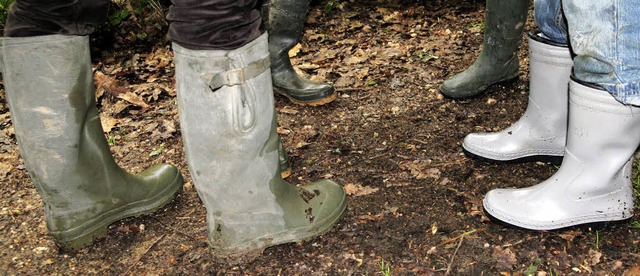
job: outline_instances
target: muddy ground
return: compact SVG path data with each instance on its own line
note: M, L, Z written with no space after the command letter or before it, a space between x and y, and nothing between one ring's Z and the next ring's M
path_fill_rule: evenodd
M143 47L125 47L113 41L111 45L95 45L94 63L102 121L116 161L134 174L155 163L166 162L180 166L185 177L184 193L163 209L151 215L121 221L111 226L107 237L76 253L60 252L46 232L42 204L19 155L4 93L0 91L0 193L0 274L125 275L201 275L206 274L283 275L375 275L388 269L391 275L564 275L576 274L620 275L640 263L638 219L616 224L586 226L558 231L534 232L500 225L485 217L481 203L485 193L497 187L527 187L550 177L558 167L544 163L493 164L471 159L461 151L461 140L470 132L499 130L516 121L526 108L528 85L526 39L520 49L521 71L519 79L491 87L483 96L466 100L447 100L437 90L444 79L467 68L481 50L484 1L340 1L328 12L324 0L311 6L304 38L292 59L301 73L335 84L340 96L334 103L319 107L303 107L291 104L284 97L276 96L280 133L291 158L294 173L287 180L302 185L321 178L330 178L344 185L349 193L347 213L334 230L311 241L272 247L254 262L231 266L218 261L206 243L205 210L191 182L182 146L175 100L173 68L169 43L163 38L151 40ZM526 30L535 28L530 17Z

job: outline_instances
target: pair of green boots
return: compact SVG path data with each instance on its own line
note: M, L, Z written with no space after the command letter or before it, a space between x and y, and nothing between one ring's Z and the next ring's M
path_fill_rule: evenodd
M275 125L275 113L269 66L268 37L264 35L242 48L232 51L192 51L174 44L178 96L183 138L194 184L207 209L210 244L219 256L236 260L259 255L265 247L311 238L329 230L336 224L346 207L346 197L342 187L332 181L324 180L299 188L281 179L279 152L280 144ZM178 169L170 165L157 165L137 175L128 174L114 162L102 130L95 101L95 90L90 60L88 36L51 35L20 38L6 38L2 39L3 78L16 136L27 169L43 201L47 226L54 240L64 249L79 249L106 235L109 224L124 218L153 212L171 201L181 190L183 179ZM220 76L226 76L242 71L246 80L233 83L216 83Z
M440 87L441 93L448 97L457 99L474 97L485 91L490 85L519 77L519 63L517 52L522 36L528 12L529 0L510 1L508 6L496 0L486 0L484 43L481 53L474 63L466 70L446 80Z

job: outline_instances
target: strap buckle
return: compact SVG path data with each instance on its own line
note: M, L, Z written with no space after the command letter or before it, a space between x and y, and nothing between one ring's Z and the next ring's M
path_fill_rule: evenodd
M270 57L268 56L241 68L236 68L213 74L207 73L202 75L202 77L211 89L213 91L215 91L223 86L231 86L243 84L247 81L256 77L270 68Z

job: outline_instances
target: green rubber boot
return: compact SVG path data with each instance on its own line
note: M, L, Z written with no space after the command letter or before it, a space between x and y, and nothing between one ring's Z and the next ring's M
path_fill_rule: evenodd
M336 99L337 94L334 88L330 84L316 82L303 78L296 73L291 63L288 52L301 40L310 0L271 0L263 6L263 17L269 33L269 50L271 57L271 67L273 87L274 91L286 97L295 104L315 106L323 105L331 102Z
M487 89L490 85L519 77L519 62L517 54L525 24L529 6L529 0L521 0L511 1L508 6L497 0L487 0L485 15L485 29L483 47L481 54L469 68L445 81L440 87L441 94L453 98L467 98L479 95Z
M279 144L278 150L279 156L278 154L279 160L279 164L282 178L286 178L290 176L292 172L292 171L286 150L284 148L280 142Z
M121 219L153 212L171 201L182 188L182 177L178 169L169 165L157 165L136 176L127 173L114 162L104 136L95 102L95 91L90 60L88 36L49 35L45 36L14 38L4 38L2 52L4 67L3 77L15 132L21 153L32 180L43 201L47 227L54 240L62 249L77 250L92 243L94 239L105 236L109 225Z
M280 173L278 150L280 144L276 130L275 109L269 71L269 57L266 34L236 50L190 50L173 43L179 113L186 154L194 185L207 210L207 220L210 245L217 256L234 263L252 259L260 255L265 248L280 244L310 239L329 231L338 222L346 207L346 196L343 187L329 179L298 187L283 180Z

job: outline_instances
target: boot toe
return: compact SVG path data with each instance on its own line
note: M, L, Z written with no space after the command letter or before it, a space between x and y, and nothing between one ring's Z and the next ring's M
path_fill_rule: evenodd
M549 228L541 226L545 217L549 220L550 213L539 212L540 208L531 208L532 202L521 201L526 193L523 189L496 189L488 192L483 201L483 206L486 212L492 217L498 220L511 225L527 229L536 230L546 230Z
M333 101L337 98L337 94L335 90L331 85L323 83L318 83L307 81L304 85L300 85L300 87L289 87L284 85L278 86L274 85L274 90L280 94L286 97L294 103L305 106L305 105L316 106L327 104Z
M498 161L507 161L518 158L509 153L517 151L513 144L504 141L500 141L499 133L472 133L465 136L462 146L466 153L470 154L473 156Z
M301 187L315 196L308 201L312 209L310 211L313 217L312 227L318 229L319 234L323 233L331 229L336 224L343 214L346 208L346 194L342 186L330 180L324 179Z

